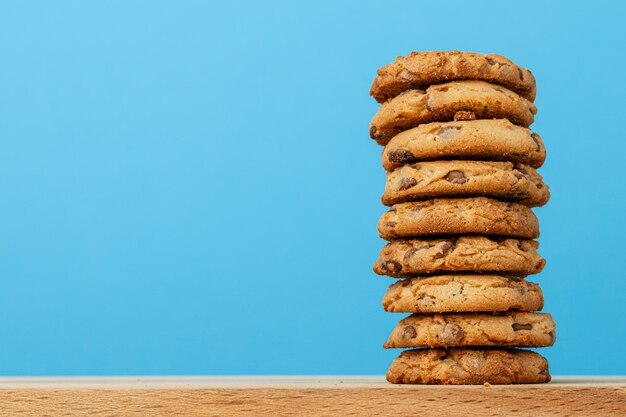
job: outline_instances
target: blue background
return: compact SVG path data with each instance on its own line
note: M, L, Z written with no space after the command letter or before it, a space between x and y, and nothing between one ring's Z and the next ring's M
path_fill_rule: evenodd
M540 351L549 358L553 374L626 374L624 308L626 285L624 246L626 186L624 122L625 10L622 2L446 2L447 10L438 2L174 2L147 1L55 2L14 1L0 3L0 317L1 375L140 374L382 374L398 351L384 351L380 346L400 316L383 312L379 302L391 279L377 276L370 269L383 243L377 236L376 221L384 209L379 200L384 184L379 148L368 136L368 124L378 105L367 95L377 68L412 50L453 49L501 53L533 71L538 81L538 116L532 129L544 136L549 158L541 172L551 187L552 201L537 211L542 226L541 251L549 265L533 280L542 284L548 310L558 323L556 346Z

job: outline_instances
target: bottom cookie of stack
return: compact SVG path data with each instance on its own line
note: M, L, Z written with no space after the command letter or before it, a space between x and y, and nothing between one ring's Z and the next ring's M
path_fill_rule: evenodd
M387 373L386 377L389 382L400 384L470 384L477 385L486 383L493 384L519 384L546 383L551 380L547 360L537 353L528 350L497 348L442 348L428 349L405 350L394 360Z

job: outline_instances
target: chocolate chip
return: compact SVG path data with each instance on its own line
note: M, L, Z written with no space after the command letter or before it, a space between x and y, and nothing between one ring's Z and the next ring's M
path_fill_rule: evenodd
M521 81L524 81L524 76L523 72L519 67L518 69L519 77Z
M440 259L447 255L456 245L456 243L453 239L448 241L444 241L440 248L439 247L440 251L434 255L434 259Z
M457 111L454 116L454 121L459 121L476 120L476 116L474 112L472 111Z
M543 369L538 372L539 375L545 376L549 375L549 372L547 368L545 369Z
M417 248L411 248L407 250L403 258L403 259L405 262L409 262L410 260L415 254L418 250Z
M528 179L528 173L526 169L519 167L514 170L514 176L519 180L524 179Z
M376 139L378 136L377 134L377 130L375 126L371 126L369 130L369 134L372 139Z
M514 331L527 330L531 330L533 327L533 325L529 323L528 324L524 323L514 323L513 322L512 327Z
M403 164L409 163L416 162L416 158L414 156L409 150L400 149L396 149L389 152L388 157L391 162Z
M457 324L451 323L447 323L444 327L439 335L442 342L449 346L458 344L462 340L464 336L464 332L462 328Z
M396 226L397 224L397 222L391 221L385 223L386 226L392 228Z
M424 310L425 310L434 306L435 302L433 297L432 296L423 294L417 300L417 305L418 311L423 309Z
M417 180L413 178L402 178L399 183L398 190L401 191L411 188L419 183L418 182Z
M527 251L525 252L532 251L533 249L533 248L531 244L530 245L528 240L519 240L518 243L518 247L523 251Z
M487 61L489 65L495 65L495 61L492 59L488 57L487 56L486 61Z
M463 172L456 170L452 170L454 171L451 171L444 177L446 181L447 181L454 184L463 184L467 182L467 178Z
M552 345L555 342L556 338L555 332L554 331L550 331L549 334Z
M537 189L541 189L543 188L543 184L541 182L537 182L536 185Z
M537 262L535 265L535 269L539 271L545 266L546 261L543 259L542 259L538 261Z
M417 335L416 329L411 325L406 325L401 332L401 338L405 340L409 340L415 338Z
M458 131L462 128L459 126L445 126L438 129L435 134L441 138L444 139L449 139L453 137L457 131Z
M402 271L402 266L399 262L392 260L388 260L384 262L383 262L381 266L384 271L392 273L397 273Z
M532 133L531 136L534 141L536 144L536 151L538 152L541 150L540 139L539 135L535 134L537 133Z

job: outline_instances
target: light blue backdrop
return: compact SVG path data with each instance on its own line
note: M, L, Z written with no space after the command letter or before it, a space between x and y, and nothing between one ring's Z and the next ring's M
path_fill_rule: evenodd
M558 326L556 347L543 350L554 374L625 374L625 223L626 183L624 2L446 2L448 10L439 2L163 2L158 1L42 2L16 1L0 3L0 336L0 375L136 374L382 374L398 351L384 351L380 346L400 316L383 312L379 302L390 279L374 275L370 268L383 244L374 228L383 208L379 201L384 182L379 149L368 136L368 124L378 105L367 94L376 69L410 50L453 49L500 53L533 70L538 82L538 117L533 129L543 135L550 156L541 172L552 189L552 201L537 211L541 221L541 251L549 264L537 278Z

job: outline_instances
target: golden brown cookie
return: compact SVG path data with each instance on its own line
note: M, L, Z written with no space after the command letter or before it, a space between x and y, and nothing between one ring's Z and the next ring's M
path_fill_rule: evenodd
M506 277L495 275L438 275L438 276L414 278L401 280L391 285L385 294L381 304L386 312L405 313L491 312L518 311L534 311L543 309L543 296L540 287L536 284L523 279Z
M403 202L439 197L465 197L482 196L496 199L511 200L531 206L542 206L549 200L550 193L541 176L532 168L525 165L505 162L469 161L452 161L436 161L422 162L403 166L387 173L386 187L382 197L383 204L391 205Z
M491 119L507 119L515 124L527 127L533 122L537 110L534 104L503 87L482 81L456 81L448 83L430 86L425 91L419 90L407 90L389 101L382 104L370 124L370 137L381 144L386 144L393 137L403 131L425 123L438 122L444 122L456 120Z
M427 274L451 272L495 273L500 273L510 276L523 276L539 273L545 265L545 261L536 251L539 245L537 241L531 240L505 239L492 239L480 236L463 237L444 239L412 240L396 240L389 243L381 250L378 260L374 263L374 270L377 274L395 277L410 277Z
M431 85L456 80L482 80L501 85L534 102L536 94L536 80L530 71L515 64L511 60L496 54L488 54L454 51L427 51L425 52L412 52L406 56L400 56L393 62L379 69L376 77L371 87L370 93L378 102L382 103L404 91L412 89L424 89Z
M402 165L423 161L459 159L465 160L506 161L525 164L537 168L543 164L546 156L546 151L541 137L527 128L518 126L505 119L458 121L428 123L402 132L393 137L385 147L382 157L384 169L390 171Z
M471 234L514 237L530 239L539 237L539 224L536 216L529 207L521 204L496 200L483 197L466 198L436 199L395 204L385 213L381 217L378 223L378 230L381 238L388 240L400 238L437 236L442 235L462 235Z
M413 314L401 320L391 334L383 348L436 347L475 346L520 347L538 347L553 346L555 339L555 325L550 314L544 313L522 312L508 312L499 314L475 313L419 314Z
M485 383L494 384L513 384L546 383L551 380L547 360L537 353L531 351L515 349L463 348L452 348L448 349L420 349L403 351L392 363L386 375L388 382L401 384L466 384L481 385Z

